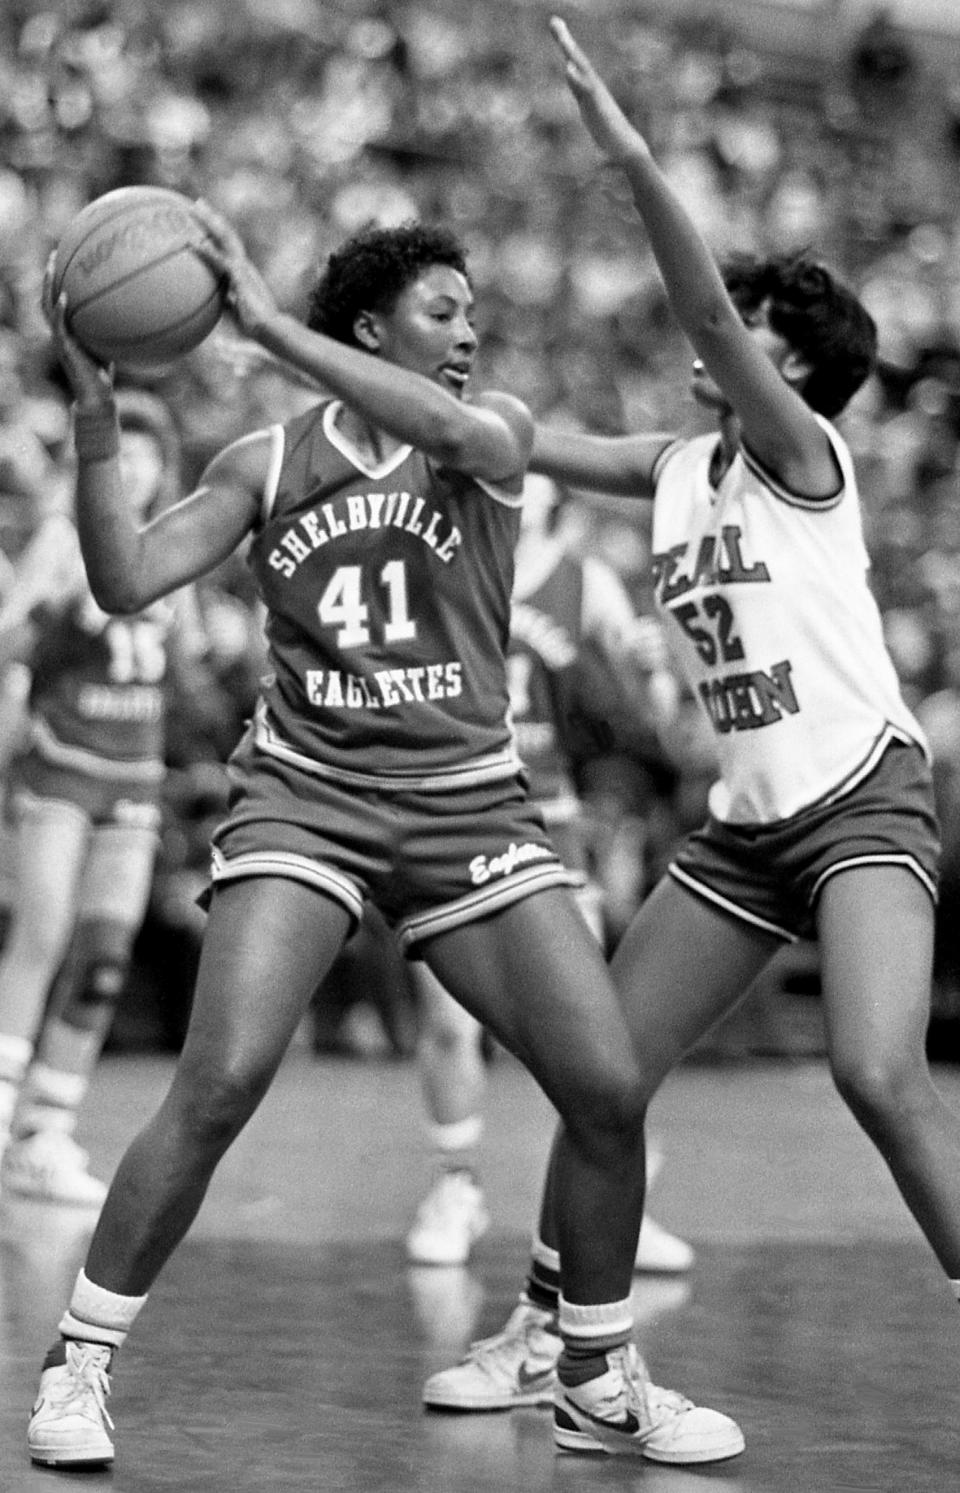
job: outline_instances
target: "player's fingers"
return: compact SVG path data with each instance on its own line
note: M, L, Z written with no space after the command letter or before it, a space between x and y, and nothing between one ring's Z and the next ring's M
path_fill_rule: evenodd
M555 16L550 19L549 28L567 60L579 70L584 71L590 71L590 62L574 39L566 24L561 18Z

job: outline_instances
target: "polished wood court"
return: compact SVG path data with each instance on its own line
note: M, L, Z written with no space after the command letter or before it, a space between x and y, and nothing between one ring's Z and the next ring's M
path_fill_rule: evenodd
M469 1339L499 1328L522 1280L527 1240L551 1123L548 1107L516 1064L501 1058L491 1069L483 1177L495 1224L467 1270L408 1269L402 1236L428 1176L416 1075L410 1064L321 1060L302 1045L292 1050L270 1095L223 1165L192 1233L163 1273L116 1367L112 1408L118 1457L112 1471L70 1475L29 1466L23 1435L40 1363L82 1258L92 1221L73 1210L0 1199L0 1489L28 1493L70 1484L133 1493L175 1488L190 1493L487 1493L578 1493L629 1489L652 1493L847 1493L941 1493L960 1484L960 1429L957 1412L960 1317L940 1273L881 1164L833 1093L821 1059L684 1067L659 1095L654 1121L667 1158L653 1195L655 1216L698 1246L697 1266L686 1280L637 1278L638 1336L658 1380L737 1416L748 1438L745 1456L711 1468L671 1469L640 1461L554 1454L546 1411L462 1416L424 1413L419 1399L423 1377L456 1358ZM106 1056L83 1114L80 1136L104 1176L167 1085L171 1059ZM960 1108L960 1069L937 1069L938 1086Z

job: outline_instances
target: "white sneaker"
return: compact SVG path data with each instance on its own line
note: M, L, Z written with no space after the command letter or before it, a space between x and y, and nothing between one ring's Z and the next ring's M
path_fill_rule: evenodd
M522 1302L515 1309L500 1333L474 1343L461 1363L432 1375L424 1386L423 1401L430 1408L485 1411L551 1403L556 1384L556 1365L562 1346L553 1314Z
M48 1201L87 1207L101 1207L107 1193L107 1185L89 1173L88 1167L89 1157L67 1133L55 1131L39 1131L25 1139L11 1141L4 1152L0 1169L0 1183L5 1191Z
M725 1414L695 1405L678 1392L652 1385L646 1367L633 1342L607 1353L608 1372L573 1388L558 1383L554 1398L554 1440L559 1450L601 1452L617 1455L638 1455L654 1462L682 1465L723 1460L742 1453L746 1445L740 1427Z
M114 1448L109 1433L114 1427L104 1403L110 1392L109 1369L112 1350L107 1346L76 1341L65 1341L52 1349L42 1374L37 1398L28 1427L28 1448L32 1462L63 1468L103 1465L113 1462Z
M658 1223L645 1214L642 1221L634 1267L636 1272L660 1274L683 1274L691 1269L695 1261L695 1251L686 1241L670 1233Z
M407 1237L406 1248L408 1258L412 1263L445 1266L458 1266L467 1263L473 1244L488 1230L490 1221L481 1190L469 1171L450 1171L441 1175L418 1208L414 1223Z

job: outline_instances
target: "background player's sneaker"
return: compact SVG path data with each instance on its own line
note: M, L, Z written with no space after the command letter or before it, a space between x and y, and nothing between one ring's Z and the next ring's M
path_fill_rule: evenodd
M686 1241L670 1233L662 1226L645 1214L642 1221L634 1267L637 1272L659 1274L683 1274L691 1269L695 1261L695 1251Z
M99 1207L105 1199L108 1187L88 1171L89 1158L69 1134L55 1131L40 1131L26 1138L11 1141L4 1152L0 1169L0 1185L9 1193L55 1202L87 1207Z
M428 1407L461 1410L494 1410L551 1403L556 1383L556 1365L562 1346L553 1314L521 1302L515 1309L500 1333L474 1343L461 1363L431 1376L424 1385L423 1400Z
M446 1171L439 1177L419 1207L406 1241L407 1256L412 1263L448 1266L462 1265L467 1262L472 1246L488 1229L490 1220L481 1190L469 1171Z
M635 1345L630 1343L607 1353L608 1371L573 1388L558 1383L554 1398L554 1439L558 1449L640 1456L652 1461L680 1465L722 1460L742 1453L745 1444L741 1430L731 1418L719 1412L697 1406L677 1392L653 1385Z
M28 1427L28 1448L32 1462L63 1468L103 1465L113 1461L114 1449L109 1433L114 1427L104 1404L110 1390L108 1370L111 1356L110 1347L74 1341L61 1341L49 1351L41 1376L38 1394Z

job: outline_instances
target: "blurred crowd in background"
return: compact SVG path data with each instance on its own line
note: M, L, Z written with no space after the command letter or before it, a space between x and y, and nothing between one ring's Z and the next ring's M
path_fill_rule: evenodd
M610 433L636 429L692 429L697 417L686 391L689 355L677 332L625 192L601 171L559 78L542 5L512 0L112 0L8 0L0 19L0 549L11 565L47 507L67 500L71 479L68 401L49 354L39 295L44 262L70 218L93 197L118 186L149 182L206 198L232 218L283 307L301 312L319 265L347 234L369 221L452 220L469 247L483 337L476 381L517 392L540 418ZM693 209L717 253L813 248L857 286L881 327L881 369L843 421L860 473L876 589L902 682L934 745L945 837L945 871L936 1001L939 1018L960 1016L960 91L881 9L817 52L787 57L738 28L739 6L717 0L700 8L600 0L567 11ZM258 609L241 558L203 584L202 600L219 697L171 700L167 818L153 905L139 945L141 1032L133 1015L120 1016L118 1039L177 1043L192 972L209 830L224 805L223 761L243 728L262 660ZM664 863L677 835L700 820L712 769L711 744L689 702L665 685L657 664L626 690L635 707L581 773L599 822L636 824L635 855L605 860L611 939ZM294 413L316 398L224 324L193 354L167 369L121 370L120 382L150 389L166 402L180 434L184 491L218 447L247 429ZM649 556L643 509L573 496L565 515L577 543L616 565L644 618L649 619ZM12 716L17 689L9 687L0 704Z

